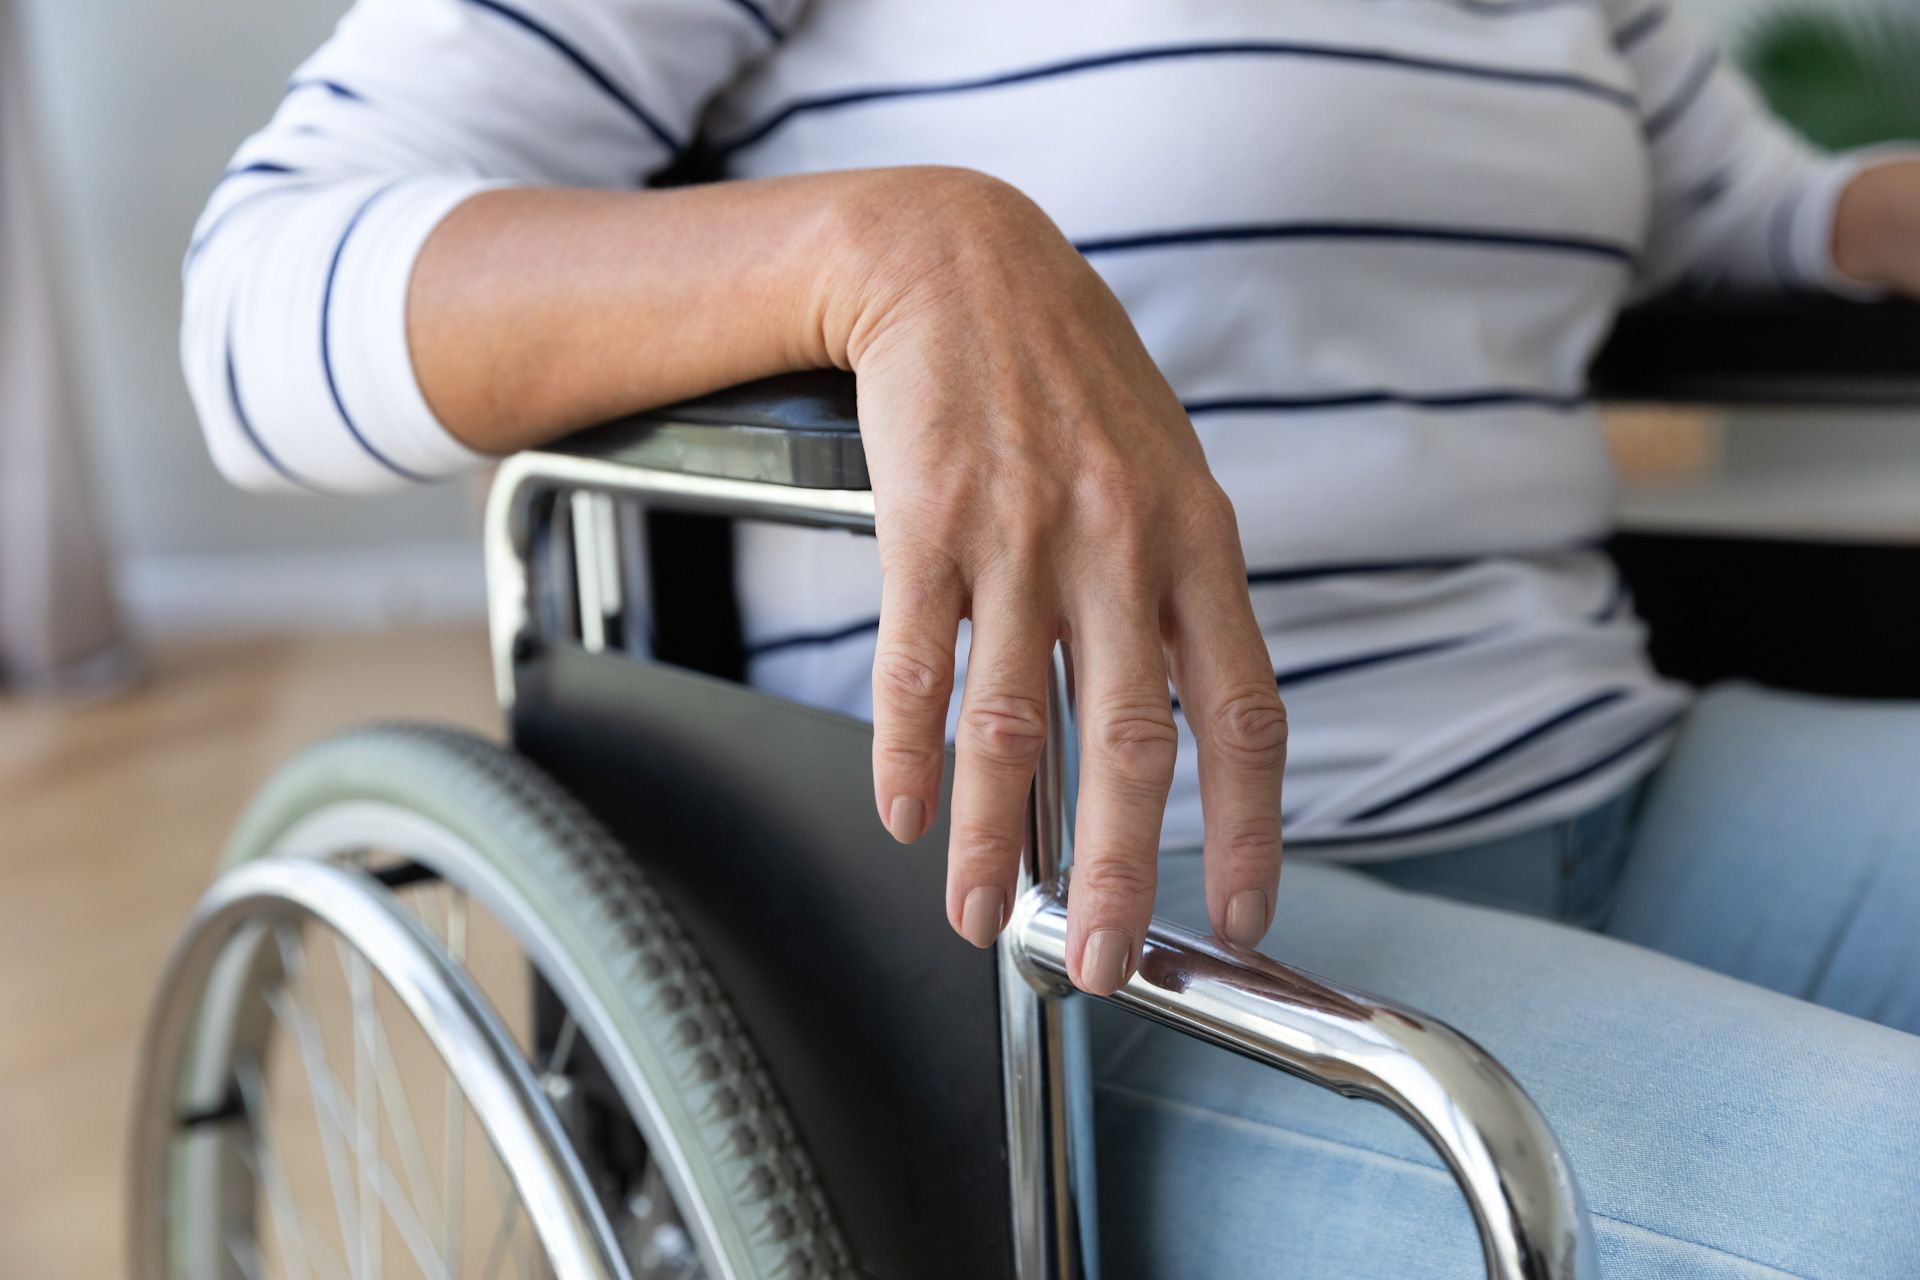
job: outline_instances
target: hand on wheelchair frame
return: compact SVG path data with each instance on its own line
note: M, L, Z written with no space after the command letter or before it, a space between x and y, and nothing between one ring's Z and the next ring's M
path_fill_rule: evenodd
M1096 995L1118 990L1137 966L1153 906L1160 830L1179 737L1167 689L1170 676L1200 750L1209 910L1214 929L1239 946L1256 946L1270 924L1280 865L1280 793L1287 720L1249 599L1233 508L1211 474L1189 418L1102 279L1025 198L998 184L971 183L961 196L979 205L967 225L996 227L1002 250L933 280L921 275L884 290L845 352L860 374L860 410L873 485L884 587L873 683L875 801L893 837L909 843L927 831L937 804L959 620L972 619L972 642L958 731L945 911L954 929L977 947L990 947L1011 915L1030 787L1046 735L1048 671L1055 642L1068 642L1082 746L1068 953L1073 982Z

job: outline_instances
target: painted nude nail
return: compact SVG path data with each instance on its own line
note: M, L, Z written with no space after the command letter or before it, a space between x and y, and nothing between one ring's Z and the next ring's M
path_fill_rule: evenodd
M1083 950L1080 970L1084 989L1096 994L1108 994L1120 988L1128 980L1134 942L1127 932L1112 927L1094 930L1088 937Z
M961 933L971 944L983 949L992 945L1002 926L1004 895L1000 890L990 887L978 887L968 893L963 903L961 914Z
M924 831L925 821L925 807L918 798L903 795L895 798L890 806L887 825L890 834L900 843L909 844L917 840Z
M1224 933L1227 940L1237 946L1252 949L1260 943L1268 927L1268 914L1267 895L1260 889L1241 890L1230 899L1225 914Z

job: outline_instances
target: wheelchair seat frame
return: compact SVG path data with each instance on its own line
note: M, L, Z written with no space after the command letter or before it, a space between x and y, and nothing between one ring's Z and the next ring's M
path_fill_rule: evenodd
M538 569L569 558L578 644L591 654L606 650L626 607L614 504L872 534L875 509L860 451L849 378L798 374L589 432L548 450L519 454L502 463L488 502L485 529L491 644L499 701L513 715L525 665L570 637L539 600ZM1110 1003L1345 1095L1388 1105L1417 1128L1450 1168L1474 1215L1490 1277L1506 1280L1597 1275L1590 1226L1572 1170L1549 1126L1519 1084L1478 1044L1433 1018L1158 920L1149 930L1138 970ZM1066 978L1066 909L1071 853L1065 803L1071 714L1066 681L1056 659L1048 738L1033 790L1016 906L994 956L1006 1156L1005 1197L1011 1271L1023 1280L1073 1280L1094 1273L1088 1146L1070 1114L1064 1001L1079 997ZM569 516L567 558L542 557L561 512Z

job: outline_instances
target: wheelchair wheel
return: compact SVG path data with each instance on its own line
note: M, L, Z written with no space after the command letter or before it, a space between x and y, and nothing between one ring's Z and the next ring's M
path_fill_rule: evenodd
M848 1275L847 1255L803 1148L740 1024L685 933L616 842L553 781L513 753L464 733L430 726L384 725L349 733L310 749L270 779L235 829L218 879L176 955L151 1026L135 1122L130 1247L135 1275L157 1280L540 1276L675 1280Z

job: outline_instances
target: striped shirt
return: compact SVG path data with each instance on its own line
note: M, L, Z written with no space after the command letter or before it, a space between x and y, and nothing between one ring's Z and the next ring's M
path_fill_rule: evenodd
M1044 207L1114 289L1184 403L1239 514L1253 600L1293 722L1285 817L1289 842L1348 857L1388 856L1494 837L1574 814L1618 792L1657 761L1687 698L1646 664L1642 630L1599 543L1610 526L1611 475L1582 374L1623 300L1686 278L1765 286L1838 284L1829 249L1836 195L1861 162L1815 157L1765 111L1665 0L978 0L962 5L856 0L362 0L295 77L273 121L243 145L211 198L187 257L183 361L216 461L238 483L262 489L367 490L450 475L477 461L436 422L413 376L405 333L405 292L413 258L440 218L476 191L501 183L637 188L696 146L738 178L918 162L969 166L1007 179ZM739 584L755 682L800 699L867 715L879 580L870 540L753 526L740 538ZM1190 741L1173 788L1164 839L1191 844L1202 822Z

